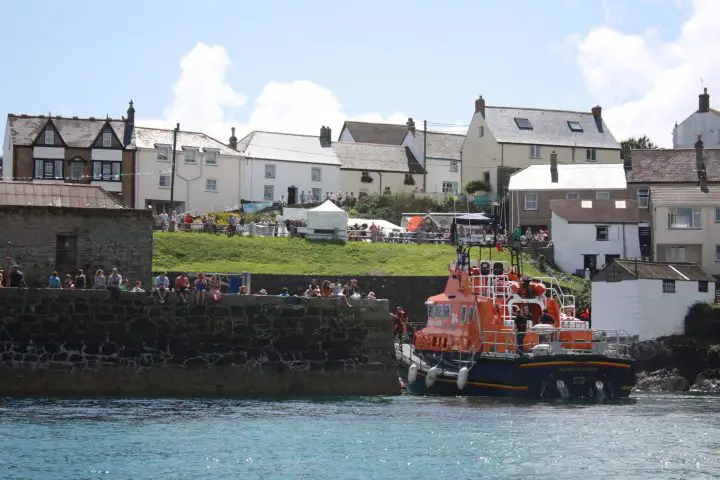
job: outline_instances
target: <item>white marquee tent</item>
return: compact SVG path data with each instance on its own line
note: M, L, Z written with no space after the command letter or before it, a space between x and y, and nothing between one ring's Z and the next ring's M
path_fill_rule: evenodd
M337 239L347 241L347 233L348 217L346 212L337 206L330 200L327 200L319 206L307 211L307 233L305 237L315 239Z
M353 227L357 225L361 226L365 224L368 228L374 223L379 227L383 233L388 233L394 231L405 232L406 229L392 223L388 221L380 219L368 219L348 218L348 226Z

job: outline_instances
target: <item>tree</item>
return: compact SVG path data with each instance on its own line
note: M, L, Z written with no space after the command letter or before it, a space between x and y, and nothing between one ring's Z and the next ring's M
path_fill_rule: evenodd
M632 150L637 149L656 149L660 148L645 135L641 137L635 138L636 137L631 137L621 142L621 146L623 150L628 149Z
M489 185L483 181L479 180L475 180L468 182L466 186L465 185L465 190L468 194L472 195L478 192L485 192L487 193L491 191L490 185Z

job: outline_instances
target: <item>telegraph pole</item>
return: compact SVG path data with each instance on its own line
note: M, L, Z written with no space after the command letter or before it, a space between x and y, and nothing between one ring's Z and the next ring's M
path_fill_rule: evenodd
M176 159L176 151L177 137L179 132L180 126L178 122L173 132L172 160L171 175L171 187L170 196L171 212L175 209L174 200L175 181Z
M426 165L427 157L427 120L424 120L423 135L424 142L423 155L423 167L424 171L423 182L423 193L427 193L427 163Z

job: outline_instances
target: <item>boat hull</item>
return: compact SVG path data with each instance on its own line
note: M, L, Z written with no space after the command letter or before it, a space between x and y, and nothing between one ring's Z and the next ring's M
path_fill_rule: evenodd
M636 381L634 361L627 359L617 359L599 355L595 356L559 355L531 358L526 357L512 358L486 357L477 355L473 366L469 371L467 382L463 389L459 390L457 384L457 366L453 370L450 362L441 361L428 363L438 365L439 374L431 386L426 386L426 373L419 368L414 382L408 381L408 371L411 364L410 359L402 358L398 360L398 374L405 383L408 393L422 395L457 396L494 396L533 399L537 400L559 398L569 399L592 398L618 399L628 397Z

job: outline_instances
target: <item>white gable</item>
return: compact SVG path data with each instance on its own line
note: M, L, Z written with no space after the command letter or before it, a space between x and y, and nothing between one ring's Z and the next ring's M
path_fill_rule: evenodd
M513 191L564 190L625 190L627 186L624 166L620 164L596 164L590 165L558 164L558 181L553 184L549 165L543 165L532 165L512 175L509 182L509 190Z

